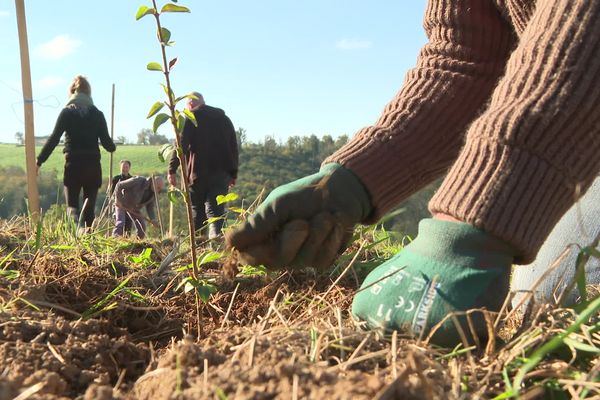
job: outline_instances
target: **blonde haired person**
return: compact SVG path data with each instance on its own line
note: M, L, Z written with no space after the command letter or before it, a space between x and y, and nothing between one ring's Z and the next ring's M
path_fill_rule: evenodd
M64 133L65 137L63 151L65 159L63 181L65 198L68 213L76 219L80 215L79 202L80 194L83 190L83 215L86 228L90 228L95 217L94 209L98 190L102 183L101 158L98 140L108 152L114 152L116 147L109 135L107 125L103 113L94 106L91 94L91 86L85 77L77 75L69 87L69 99L66 105L59 114L53 131L40 152L37 161L38 168L48 159Z

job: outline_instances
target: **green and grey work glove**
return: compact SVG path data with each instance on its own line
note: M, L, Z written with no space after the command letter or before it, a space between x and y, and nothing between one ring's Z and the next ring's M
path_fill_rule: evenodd
M238 250L241 261L254 265L264 265L269 268L297 267L306 266L320 268L328 267L344 249L352 234L354 226L368 216L371 211L371 205L368 193L357 177L349 170L336 163L323 165L318 173L305 177L274 189L252 216L242 224L226 233L227 245Z
M418 237L393 257L372 271L367 277L353 300L352 309L353 317L372 329L388 333L395 330L412 334L426 339L435 326L452 312L484 307L491 311L498 311L508 293L510 272L514 251L505 243L468 224L430 219L426 219L420 222ZM474 335L484 337L487 331L482 313L478 312L466 317L457 315L457 319L468 341ZM452 346L461 342L455 321L450 317L432 335L432 342L441 345Z

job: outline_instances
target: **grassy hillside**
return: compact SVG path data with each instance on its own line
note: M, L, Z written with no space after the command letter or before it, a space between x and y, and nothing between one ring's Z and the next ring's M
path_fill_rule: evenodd
M119 145L113 157L114 159L113 170L115 174L118 172L118 162L122 159L129 159L132 163L132 173L138 175L149 175L153 173L159 173L166 174L166 164L160 162L156 153L161 146L125 145ZM24 146L18 146L11 144L0 144L0 168L4 167L15 166L25 169L25 150ZM63 146L57 146L57 147L42 168L47 171L56 170L58 178L62 178L62 174L64 161L63 154ZM101 149L102 163L102 170L104 175L108 177L109 167L109 153ZM36 146L36 156L41 151L41 146Z
M291 137L284 143L278 142L271 138L267 138L261 143L242 142L240 149L240 167L236 187L232 190L239 195L241 199L231 205L240 206L247 206L253 202L261 191L265 189L265 195L278 186L318 171L321 161L347 141L345 137L335 140L327 136L319 138L313 135L309 137ZM0 144L0 187L4 188L4 193L0 193L0 218L6 218L26 211L23 199L26 193L25 156L24 147L7 144ZM398 206L404 211L386 222L387 229L413 236L416 234L418 221L428 216L427 205L429 199L441 182L437 181L429 185ZM118 160L129 159L132 163L132 174L146 176L155 173L166 174L167 165L159 161L157 154L160 145L122 145L117 147L114 157L113 174L118 174ZM43 166L38 180L43 209L47 210L54 203L63 203L62 190L63 158L62 147L58 147ZM102 149L102 167L105 178L109 175L109 154ZM96 206L100 207L104 200L104 189L102 187ZM176 215L176 224L183 224L183 215ZM163 199L166 211L168 207L166 199ZM41 150L38 146L36 154ZM15 167L20 170L11 169Z

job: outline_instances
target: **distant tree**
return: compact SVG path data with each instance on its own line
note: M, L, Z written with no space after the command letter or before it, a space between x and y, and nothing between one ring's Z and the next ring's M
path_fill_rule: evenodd
M335 147L336 149L341 147L346 144L349 140L349 139L348 135L347 135L343 134L345 135L341 135L336 139L335 143Z
M127 142L127 137L123 135L117 137L117 142L124 144L128 143Z
M274 137L275 136L267 135L264 140L263 146L263 150L265 154L274 154L278 152L278 144Z
M306 151L314 158L312 159L317 159L319 155L319 151L321 143L319 139L316 135L313 134L307 137L302 137L302 145L305 151Z
M144 127L137 135L137 144L144 145L160 145L170 143L169 139L166 138L166 136L160 134L156 134L150 129Z
M23 145L24 143L24 135L21 131L15 133L16 144L17 143L19 145Z
M160 145L169 143L169 139L166 138L166 136L159 134L155 134L151 133L148 139L148 144L153 145Z
M236 134L238 145L238 147L240 150L245 143L246 145L247 139L246 129L240 127L236 130Z
M301 148L301 140L299 136L289 136L286 143L287 152L288 154L292 154L297 151Z
M137 141L136 143L140 145L148 145L149 143L149 136L153 134L152 130L147 128L144 128L137 133Z
M318 156L319 160L323 160L332 153L336 150L335 145L333 138L329 135L324 135L321 139L320 146L319 144Z

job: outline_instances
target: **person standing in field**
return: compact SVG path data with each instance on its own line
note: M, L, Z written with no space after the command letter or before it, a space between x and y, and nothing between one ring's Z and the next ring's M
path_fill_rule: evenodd
M64 132L65 136L63 153L65 158L63 183L68 214L77 220L80 214L79 203L79 194L83 191L83 216L87 230L91 227L95 216L95 204L98 191L102 183L102 174L100 161L101 157L98 140L107 152L114 152L116 147L109 135L107 125L103 113L94 106L91 95L91 86L86 78L80 75L75 77L69 88L70 99L59 115L53 131L40 152L37 159L37 170L45 162L58 144Z
M118 237L124 235L124 224L126 219L130 218L135 226L138 239L143 239L146 235L146 228L145 219L142 209L145 208L149 221L156 226L156 211L155 207L156 197L164 189L164 181L162 177L147 178L140 176L134 176L134 177L118 182L115 187L114 194L115 206L118 214L116 218L117 223L113 231L113 236Z
M224 204L217 204L216 196L227 194L229 188L235 184L238 170L238 150L236 133L232 123L223 110L205 104L203 96L197 92L193 92L186 106L195 116L197 123L196 127L189 118L185 123L181 139L182 150L187 158L188 168L181 168L188 174L191 183L190 192L195 230L203 229L208 218L224 217ZM170 160L168 170L168 182L175 187L177 183L176 172L180 162L175 151ZM208 238L214 238L220 235L223 227L223 219L218 219L209 225Z
M444 182L428 204L432 217L421 221L417 237L393 257L370 272L354 298L351 314L363 327L389 333L395 330L421 337L432 335L432 342L453 346L462 340L449 312L458 311L458 320L465 322L464 311L476 309L471 323L462 327L467 337L487 334L481 308L497 313L508 293L512 264L530 264L563 214L589 189L600 170L600 0L429 0L423 23L429 39L396 97L387 105L377 123L359 131L350 142L326 159L317 173L276 188L248 220L226 234L226 240L245 263L275 267L329 267L347 244L357 223L373 223L408 196L445 173Z
M114 212L115 222L115 226L119 228L119 236L130 235L133 224L133 220L129 217L128 217L127 213L119 209L115 204ZM121 181L127 180L132 177L130 174L131 162L128 160L120 160L120 173L112 178L110 190L110 195L112 196L114 192L116 185Z

